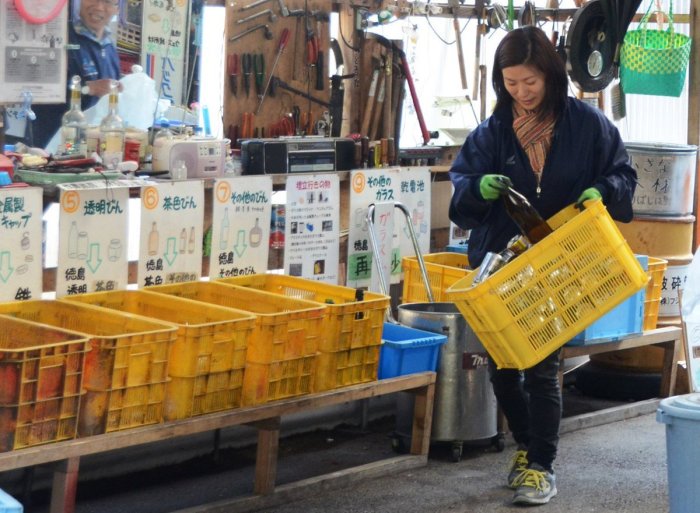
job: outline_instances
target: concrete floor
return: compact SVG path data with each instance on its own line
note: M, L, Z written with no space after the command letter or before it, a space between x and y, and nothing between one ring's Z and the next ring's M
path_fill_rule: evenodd
M654 420L655 400L633 405L623 405L588 413L575 412L563 420L559 457L555 464L560 494L540 510L550 513L664 513L668 511L665 438L665 427ZM512 492L503 485L513 446L509 439L505 451L499 453L491 446L475 444L466 446L461 462L453 463L449 444L433 444L427 466L345 484L335 483L332 488L308 492L301 500L259 510L277 513L407 513L446 512L493 513L522 509L510 504ZM178 464L126 473L108 478L95 479L95 463L82 463L76 513L153 513L201 511L197 505L251 494L255 447L221 449L216 461L207 453ZM393 456L390 437L395 421L390 417L370 423L365 432L354 426L344 426L331 430L319 430L283 438L280 444L278 485ZM25 513L48 513L48 494L36 485L29 505L25 505ZM115 453L111 460L128 468L130 455ZM0 487L6 489L13 484L0 481ZM572 410L574 399L564 402ZM584 410L591 402L583 401Z

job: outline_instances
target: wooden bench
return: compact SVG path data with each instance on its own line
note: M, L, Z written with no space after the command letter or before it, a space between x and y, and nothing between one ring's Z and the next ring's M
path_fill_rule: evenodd
M682 345L682 328L670 326L646 331L640 335L621 338L602 339L593 344L581 346L564 346L561 355L561 361L572 357L597 354L652 345L662 347L664 350L659 397L667 397L674 394L676 378L676 359ZM563 380L563 364L560 368L560 384Z
M340 479L347 481L426 465L430 442L436 374L432 371L355 385L257 406L214 413L182 420L153 425L0 453L0 472L42 464L55 463L50 508L51 513L74 513L80 460L81 456L130 447L237 425L250 425L258 429L256 461L254 479L254 495L201 506L196 511L244 511L254 507L269 507L300 495L304 489ZM275 487L281 416L347 402L399 392L406 391L416 394L410 454L390 458L330 474Z

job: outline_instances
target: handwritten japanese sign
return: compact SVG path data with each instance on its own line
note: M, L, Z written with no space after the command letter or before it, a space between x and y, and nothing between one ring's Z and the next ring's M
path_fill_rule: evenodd
M339 227L339 183L338 176L334 174L324 175L296 175L288 177L286 186L287 196L285 236L284 268L286 274L336 284L338 283Z
M687 280L690 264L684 265L668 265L662 281L660 302L658 315L662 317L675 317L680 316L679 298L678 291L682 290Z
M262 273L266 272L268 259L272 188L272 178L265 176L257 177L240 177L216 180L213 189L214 199L213 204L210 267L210 278L212 279Z
M2 243L0 250L0 301L40 299L42 290L42 192L40 188L9 188L0 190L0 239Z
M183 100L184 61L187 48L187 28L186 23L189 3L185 0L143 0L142 52L142 63L147 74L155 80L159 87L160 98L171 99L175 104L180 104Z
M147 186L141 189L141 224L138 271L138 286L142 287L198 280L201 275L204 199L204 188L202 180L186 180Z
M93 183L93 188L82 190L61 185L60 199L58 260L56 282L56 297L102 291L124 289L128 282L128 265L127 252L128 230L128 187L116 187L112 184L99 186Z

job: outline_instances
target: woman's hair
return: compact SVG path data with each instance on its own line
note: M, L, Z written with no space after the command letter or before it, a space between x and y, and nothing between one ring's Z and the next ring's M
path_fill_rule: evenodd
M532 26L527 26L510 31L498 45L495 53L492 77L492 84L497 96L495 109L506 108L512 108L512 98L506 89L503 76L503 69L514 66L521 65L531 66L544 74L546 92L538 115L541 119L552 115L556 120L565 108L568 91L568 80L564 62L542 30Z

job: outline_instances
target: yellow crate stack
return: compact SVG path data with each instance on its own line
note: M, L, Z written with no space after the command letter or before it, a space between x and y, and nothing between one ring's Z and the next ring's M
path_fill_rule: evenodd
M246 357L246 367L244 375L242 405L249 406L310 393L314 390L313 384L316 366L316 356L325 317L325 306L309 301L290 298L262 291L217 282L189 282L180 284L149 287L149 291L171 295L251 312L256 316L256 325L249 339Z
M647 285L648 278L602 203L597 201L588 203L582 213L572 205L561 211L547 221L554 232L477 285L473 286L474 271L448 289L447 295L457 306L499 367L524 369L536 364L617 305Z
M647 330L656 329L662 289L662 281L667 268L668 261L660 258L648 256L648 274L650 278L646 288L646 294L644 304L644 311L643 330Z
M88 338L84 335L7 316L0 314L0 452L8 451L47 443L76 438L85 356Z
M453 252L442 252L423 255L423 258L434 301L438 302L449 301L445 294L448 288L468 274L470 269L467 255ZM417 256L408 256L402 258L402 269L404 274L402 303L427 302L428 298L423 278L418 263Z
M133 291L114 291L72 296L65 299L142 316L177 326L177 337L171 348L164 408L164 420L173 420L240 407L246 358L247 344L255 325L255 316L250 313L142 290Z
M79 303L60 300L36 300L0 304L0 313L51 326L86 334L89 338L90 349L86 356L83 378L84 396L81 403L77 436L86 436L162 422L169 352L177 334L176 328L169 324L159 323L126 313L118 313Z
M271 274L254 275L218 280L221 282L260 290L289 297L313 301L326 306L326 318L319 344L315 382L315 391L322 391L364 382L377 380L381 336L386 310L389 306L390 297L363 290L361 299L357 297L357 291L351 288L290 276Z

